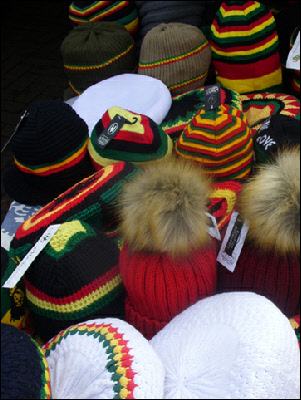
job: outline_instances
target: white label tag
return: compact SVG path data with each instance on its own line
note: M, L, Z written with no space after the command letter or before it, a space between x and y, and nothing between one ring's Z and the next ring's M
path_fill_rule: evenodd
M299 31L294 44L289 53L286 63L286 68L290 69L299 70L300 70L300 31Z
M211 223L210 226L207 227L207 232L213 237L219 240L220 242L221 238L220 233L218 227L217 228L216 218L209 213L207 212L205 212L206 216L209 218L210 218Z
M238 259L246 237L249 227L248 222L242 222L239 215L236 211L233 211L231 217L227 230L218 255L216 260L218 261L231 272L234 272L236 265Z
M14 271L2 286L4 288L13 288L19 281L34 260L38 255L44 248L59 228L60 224L56 224L58 225L53 225L49 226L39 240L32 249L28 252L24 258L16 268Z

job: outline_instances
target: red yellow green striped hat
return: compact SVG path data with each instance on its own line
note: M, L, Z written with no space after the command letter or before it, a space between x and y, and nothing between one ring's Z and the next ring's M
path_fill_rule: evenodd
M53 397L62 399L71 398L84 398L89 399L96 398L119 399L162 399L164 392L165 369L162 362L147 340L132 326L126 322L115 318L90 319L79 324L73 325L63 330L46 343L43 348L49 366Z
M265 91L278 91L282 82L282 73L280 61L279 40L277 33L275 19L271 12L262 3L255 1L224 1L218 10L211 26L211 37L210 42L212 53L212 63L216 72L216 80L223 86L236 91L241 94L246 93Z
M61 54L62 54L65 72L69 80L69 85L75 95L79 95L87 88L101 81L116 75L127 73L133 73L137 68L137 61L134 46L133 38L124 26L114 21L96 21L81 24L74 28L64 39L60 47Z
M76 26L82 23L102 20L103 21L114 21L124 26L133 37L138 32L138 12L134 1L73 1L69 7L69 18L73 25Z
M211 51L209 43L205 36L199 28L195 26L182 23L172 22L158 25L150 30L145 36L141 45L140 52L138 70L138 74L151 76L160 80L167 86L173 96L190 90L199 88L204 86L208 73L211 60Z
M35 332L44 342L50 339L61 330L90 318L103 317L114 317L122 319L124 314L123 291L123 285L118 265L119 253L118 247L113 240L99 230L80 220L75 220L61 224L46 246L31 264L24 276L27 302L30 310L30 317L35 327Z
M253 142L250 128L245 116L241 111L226 104L223 104L215 110L206 111L201 109L185 128L175 145L176 154L180 157L192 160L202 165L208 174L212 176L216 181L221 181L234 179L245 178L249 176L253 162Z

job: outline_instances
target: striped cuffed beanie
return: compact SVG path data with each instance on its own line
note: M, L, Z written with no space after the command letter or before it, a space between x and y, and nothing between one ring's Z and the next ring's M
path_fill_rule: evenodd
M77 398L90 399L94 398L117 399L163 399L165 369L158 355L144 337L133 327L126 322L115 318L99 318L86 321L69 327L58 334L45 344L43 348L49 368L53 397L58 399Z
M29 106L26 112L10 142L11 150L14 156L15 165L4 172L3 185L8 195L16 201L29 205L38 205L43 206L84 178L96 172L88 153L88 142L89 138L88 127L84 120L67 104L63 102L52 100L33 103Z
M125 161L139 164L166 157L171 156L172 152L172 140L153 120L144 115L135 113L116 106L107 110L95 126L92 132L88 146L89 154L96 170L100 169L115 162ZM109 132L117 128L117 134L111 138ZM104 129L109 133L104 137ZM105 145L100 147L99 143Z
M253 142L250 129L245 116L241 111L226 104L223 104L216 109L207 111L203 109L199 111L186 127L183 131L175 145L175 151L178 157L185 158L196 162L202 165L207 174L210 175L217 181L245 178L250 174L253 161Z
M282 73L280 61L279 45L279 41L276 29L275 18L267 8L262 3L255 1L224 1L217 12L211 26L211 38L210 42L212 53L212 63L216 72L216 80L222 85L236 91L241 94L246 93L265 91L278 91L282 82Z
M35 327L35 333L44 341L49 340L61 330L90 318L103 317L110 317L123 318L124 310L123 287L120 272L118 267L119 249L112 239L97 229L92 227L88 224L79 220L62 223L46 246L38 255L25 273L25 281L26 295L30 312L30 316Z
M200 89L191 90L181 94L172 96L172 104L167 114L159 126L172 138L173 142L177 140L185 127L204 105L204 88L198 88ZM242 103L239 94L236 92L222 87L220 91L221 95L221 103L230 105L242 111Z
M145 36L141 45L138 69L138 74L148 75L161 80L168 88L172 95L180 94L186 91L202 87L205 83L208 73L211 60L211 51L209 43L203 33L198 27L181 23L172 22L170 23L163 23L151 29Z
M113 21L123 25L133 37L138 31L138 12L134 1L73 1L69 7L69 18L74 27L85 22L106 21Z
M48 365L44 352L30 336L16 327L1 322L1 399L52 399L52 393L50 383L50 377Z
M78 26L68 33L61 45L60 50L63 58L64 68L65 72L69 80L69 85L77 96L90 86L113 76L125 73L133 73L137 67L137 62L134 47L134 42L132 37L125 27L116 22L101 21L95 22L87 22Z

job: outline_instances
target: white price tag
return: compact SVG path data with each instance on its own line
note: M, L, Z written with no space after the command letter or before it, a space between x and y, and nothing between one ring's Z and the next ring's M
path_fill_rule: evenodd
M221 239L220 233L216 223L216 218L209 213L207 212L205 212L206 216L211 219L209 220L211 221L210 226L207 227L207 232L213 237L214 237L220 241Z
M286 68L290 69L299 70L300 72L300 31L299 31L294 44L289 53L286 63Z

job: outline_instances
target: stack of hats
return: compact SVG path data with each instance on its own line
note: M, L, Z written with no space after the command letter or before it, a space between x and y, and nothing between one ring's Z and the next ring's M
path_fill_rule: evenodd
M173 22L169 23L163 23L151 29L145 36L141 46L139 59L138 74L148 75L161 80L166 84L172 95L182 94L186 91L202 87L205 83L208 73L211 60L211 52L210 45L204 34L198 27L182 23Z
M82 323L71 326L67 329L62 331L43 346L50 373L50 378L53 397L62 399L71 398L83 398L87 399L98 398L111 399L115 398L126 399L163 399L165 370L159 356L144 337L134 328L125 322L114 318L88 320Z
M137 62L134 47L134 42L132 37L125 27L116 22L101 21L95 22L87 22L78 26L67 35L60 46L65 72L69 80L69 85L73 92L65 93L65 100L73 96L81 94L88 87L100 81L115 75L134 72L137 66Z
M213 296L199 301L177 316L149 342L160 356L166 371L164 394L164 399L187 399L191 398L202 399L206 398L219 399L275 399L279 398L290 399L300 399L300 354L297 340L288 320L274 304L264 297L250 292L240 293L233 292Z
M98 170L106 166L119 161L125 161L139 164L162 158L171 156L172 152L172 140L155 122L146 116L128 111L119 107L112 107L105 112L94 128L91 135L88 146L89 154L96 170Z
M50 100L33 103L29 106L10 141L10 146L14 157L15 165L4 172L3 179L3 185L7 194L13 199L27 205L38 205L43 206L49 202L76 183L95 172L94 168L88 153L88 143L89 137L88 128L85 122L69 105L59 101Z
M44 352L29 335L13 326L1 323L1 399L52 399L52 393L50 383L50 377L48 365Z
M124 318L124 302L122 281L118 265L119 249L112 239L97 229L92 227L88 224L79 220L75 220L61 224L46 246L37 256L25 273L25 281L26 295L30 312L30 317L35 327L35 333L45 342L64 329L72 325L90 318L103 317L109 317Z
M201 165L205 169L207 174L211 176L217 181L245 178L250 175L253 162L253 142L249 125L245 116L241 111L226 104L222 104L214 110L201 109L189 123L187 124L175 145L175 150L178 157L189 159Z
M125 319L149 339L167 324L175 316L199 299L216 294L216 244L207 231L208 223L206 213L206 207L210 192L210 178L196 165L188 161L172 157L148 163L133 179L124 185L120 197L120 229L124 242L120 255L119 265L127 295L125 302Z
M116 200L124 184L127 180L131 180L138 170L134 164L122 162L119 162L104 168L78 183L55 199L26 220L17 230L10 246L10 256L14 258L22 260L31 247L34 246L49 225L72 221L78 219L91 225L104 232L109 236L115 235L115 231L117 224Z
M251 291L266 297L276 304L279 309L288 317L300 314L300 146L290 149L282 150L272 162L261 164L251 179L242 186L239 202L239 210L242 221L247 221L249 228L245 241L233 272L218 263L218 292L245 291Z
M138 14L136 6L133 1L109 1L111 2L103 1L73 1L69 7L69 18L74 27L85 22L104 21L114 21L124 26L133 37L137 33L138 27Z
M280 61L279 44L274 15L260 2L254 1L223 1L211 25L211 37L210 41L212 53L212 63L216 72L216 80L226 87L236 91L241 94L246 93L265 91L279 91L282 83L282 73Z
M171 137L174 142L178 139L183 130L200 109L204 107L204 87L199 89L191 90L179 95L172 96L172 103L170 109L160 125L164 131ZM235 108L242 110L242 104L240 96L237 92L224 88L220 88L221 98L221 104L228 104Z

